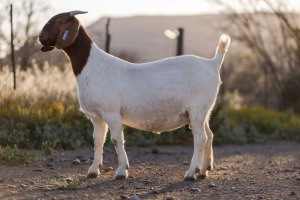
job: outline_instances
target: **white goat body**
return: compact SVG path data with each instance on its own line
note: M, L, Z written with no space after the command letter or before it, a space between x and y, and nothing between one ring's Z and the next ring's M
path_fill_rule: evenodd
M136 128L149 131L159 132L166 131L177 128L185 124L189 124L188 113L195 105L200 108L203 113L207 113L214 102L220 81L217 67L212 60L208 60L192 56L185 56L170 58L154 62L142 64L134 64L123 61L108 54L99 49L93 43L90 56L86 65L82 70L81 74L76 77L78 86L78 95L80 104L83 111L92 119L94 115L102 118L103 113L110 112L116 112L121 114L124 124Z
M116 175L117 179L127 178L129 164L124 147L123 124L139 129L156 132L172 130L187 124L191 126L194 139L194 152L190 168L186 173L185 180L196 180L194 174L199 173L198 178L206 178L207 170L211 170L213 166L213 159L212 142L213 134L209 128L208 122L210 113L215 103L220 83L220 76L219 71L231 39L226 35L221 35L215 57L211 59L206 59L195 56L184 56L169 58L158 61L140 64L133 64L117 58L102 51L94 44L78 21L73 15L82 11L73 11L69 16L65 13L53 17L45 26L40 35L40 40L43 45L42 51L48 51L54 49L51 45L55 43L55 47L63 49L70 58L76 77L78 89L78 98L82 110L92 122L94 126L95 159L89 170L88 177L97 177L100 173L99 168L102 164L103 156L103 145L106 137L107 127L111 129L111 138L118 154L119 166ZM64 26L60 29L54 29L50 22L54 23L59 22L57 26L62 26L62 17L70 17L75 20L74 24L78 24L77 34L74 34L74 40L66 38ZM71 42L57 41L51 41L54 30L59 30L62 36ZM75 69L78 61L79 52L84 53L78 63L83 63L79 71ZM76 26L64 21L66 27Z

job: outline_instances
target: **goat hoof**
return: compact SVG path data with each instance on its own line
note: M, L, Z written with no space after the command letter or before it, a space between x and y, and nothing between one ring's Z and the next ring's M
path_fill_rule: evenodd
M186 177L185 176L184 181L196 181L197 179L193 176L191 177Z
M199 174L197 177L197 179L202 180L206 178L206 175L204 174Z
M207 169L208 171L212 171L213 170L212 166L208 166Z
M117 175L115 178L115 180L123 180L127 178L125 175Z
M87 176L87 178L97 178L98 174L96 173L89 173Z

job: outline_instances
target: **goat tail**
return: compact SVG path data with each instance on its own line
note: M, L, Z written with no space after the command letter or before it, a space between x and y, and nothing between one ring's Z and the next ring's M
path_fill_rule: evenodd
M230 37L228 35L224 34L223 33L220 37L218 47L219 49L220 47L224 54L225 53L226 53L230 44Z
M217 48L215 57L213 59L215 64L216 64L218 68L219 70L224 59L224 57L227 51L230 44L230 40L231 41L229 36L225 34L222 34L220 37L219 42Z

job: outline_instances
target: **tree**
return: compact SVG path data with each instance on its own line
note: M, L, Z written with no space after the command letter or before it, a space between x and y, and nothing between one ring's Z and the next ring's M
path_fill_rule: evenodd
M15 33L14 38L14 42L16 49L16 54L17 62L21 67L22 70L26 70L27 68L31 66L34 55L39 51L37 37L37 25L38 25L41 13L45 14L49 7L45 3L41 4L38 0L23 0L19 1L12 1L14 8L14 18L15 28L14 26ZM5 10L1 12L0 19L0 42L4 44L9 47L9 37L7 29L9 17L9 7L10 3L8 0L4 6ZM8 64L8 59L4 59L1 64Z
M295 74L300 72L300 33L297 22L300 18L299 14L292 12L289 0L280 0L276 1L268 0L252 0L254 1L239 0L239 6L233 4L228 1L215 0L215 2L223 6L229 15L230 23L230 28L235 30L233 37L244 44L255 54L258 65L258 68L254 68L250 70L260 70L265 77L265 81L264 92L266 97L274 95L272 99L275 104L271 105L280 108L292 108L295 110L300 109L300 105L290 105L288 100L286 98L286 91L300 91L299 84L291 84L291 78L296 77ZM271 100L266 100L267 106ZM274 99L279 99L279 101L274 101Z

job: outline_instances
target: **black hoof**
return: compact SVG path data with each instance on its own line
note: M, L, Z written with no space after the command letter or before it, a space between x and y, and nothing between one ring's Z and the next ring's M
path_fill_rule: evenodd
M200 174L197 176L197 180L198 179L202 180L206 178L206 175L204 174Z
M97 178L98 174L96 173L91 173L87 175L87 178Z
M193 176L191 177L186 177L185 176L184 181L196 181L197 179Z
M125 180L127 177L124 175L117 175L115 178L115 180Z

